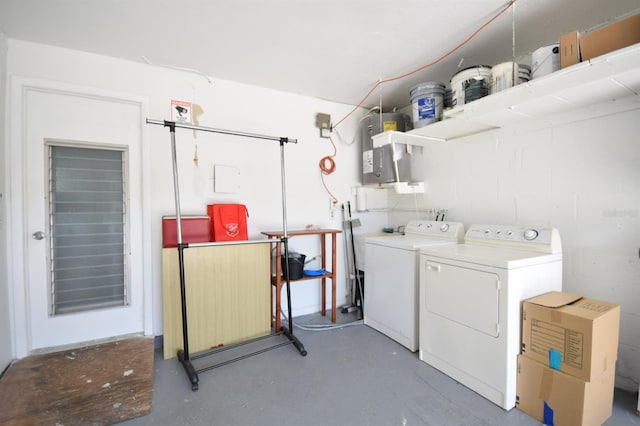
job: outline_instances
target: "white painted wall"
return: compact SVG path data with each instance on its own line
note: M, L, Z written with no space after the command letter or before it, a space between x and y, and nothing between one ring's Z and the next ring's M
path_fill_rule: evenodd
M9 243L7 240L7 206L6 202L7 172L4 161L0 161L0 166L0 373L5 369L13 358L13 341L11 333L11 311L9 282L7 262L7 253L9 249ZM8 40L0 31L0 159L6 159L6 125L5 125L7 101L6 66L7 60Z
M316 112L329 113L336 121L352 110L350 106L214 79L209 83L203 76L127 61L10 39L8 43L8 76L23 76L148 97L150 118L159 120L170 119L170 103L172 99L187 101L200 105L204 112L199 118L199 124L203 126L298 139L298 144L285 144L288 229L302 228L309 224L321 227L342 228L340 204L348 201L355 202L350 188L359 184L359 144L351 143L357 130L360 111L344 122L339 129L345 141L337 140L336 172L324 178L328 188L339 201L335 210L330 213L330 195L325 191L320 176L319 162L322 157L334 154L334 149L328 139L320 138L315 123ZM206 205L211 203L234 202L246 203L250 213L248 222L250 238L262 238L260 231L282 228L280 165L280 145L276 142L201 132L194 135L192 131L177 128L176 134L182 214L206 214ZM169 130L160 126L150 126L147 135L151 159L150 182L141 182L146 203L151 203L152 219L150 240L153 254L151 269L153 289L153 330L156 335L162 334L161 235L161 216L175 214ZM318 312L321 306L320 284L316 280L295 283L292 287L294 316ZM240 191L236 194L218 194L213 192L213 168L215 164L236 166L240 173ZM297 237L290 240L290 249L312 256L320 253L320 238ZM338 305L345 304L346 281L343 265L343 241L338 239ZM378 229L385 224L387 214L379 214L369 220L371 229ZM199 159L197 168L193 161L196 144ZM16 230L16 235L28 235L28 230Z
M591 120L529 132L514 128L443 143L433 142L424 151L427 191L419 197L419 207L449 207L449 220L464 222L466 226L475 223L516 224L558 228L562 240L564 265L563 290L621 304L621 324L616 386L635 392L640 378L640 194L640 147L637 136L640 132L640 109ZM391 221L403 222L405 215L393 214Z

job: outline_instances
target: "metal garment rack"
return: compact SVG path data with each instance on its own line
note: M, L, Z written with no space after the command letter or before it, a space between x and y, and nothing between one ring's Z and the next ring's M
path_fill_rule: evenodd
M289 271L289 259L287 225L285 173L284 148L285 143L297 143L296 139L269 136L177 123L172 121L147 119L146 124L161 125L169 128L171 140L174 192L176 216L177 236L177 246L180 281L183 345L183 349L177 352L178 361L182 364L194 391L198 390L199 379L198 373L210 370L220 366L286 345L293 344L302 356L306 356L307 352L303 345L293 333L293 328ZM175 128L181 128L237 136L275 141L280 143L283 235L281 239L284 249L284 257L286 264L284 271L286 283L286 294L288 305L288 328L282 327L280 332L273 332L268 335L255 338L217 349L206 351L191 355L189 351L188 324L188 315L186 303L186 292L184 262L184 249L191 247L200 247L210 245L244 244L252 242L210 243L186 244L182 242L182 232L175 133ZM192 360L203 358L227 350L268 338L268 337L283 334L288 340L226 361L196 369L192 363ZM275 315L281 315L277 311Z

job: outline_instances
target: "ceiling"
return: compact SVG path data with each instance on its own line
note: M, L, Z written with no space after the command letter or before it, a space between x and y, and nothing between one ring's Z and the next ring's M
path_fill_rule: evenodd
M210 77L213 85L218 78L354 105L372 106L382 104L384 108L403 107L410 103L409 92L414 85L428 81L448 82L459 69L480 64L492 66L515 57L521 62L529 62L528 55L540 47L557 42L560 35L575 30L587 30L640 10L640 0L516 0L510 8L507 0L145 0L0 0L0 29L7 37L100 54L158 66L167 66L190 70ZM394 81L379 83L412 72L448 54L441 62ZM506 10L453 53L448 53L469 38L502 10Z

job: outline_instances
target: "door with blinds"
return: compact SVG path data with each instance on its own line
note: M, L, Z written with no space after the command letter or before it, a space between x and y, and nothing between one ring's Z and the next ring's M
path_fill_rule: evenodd
M29 350L75 344L142 332L144 328L142 169L142 118L140 105L115 98L57 91L35 89L23 91L26 115L25 149L27 245L26 273Z

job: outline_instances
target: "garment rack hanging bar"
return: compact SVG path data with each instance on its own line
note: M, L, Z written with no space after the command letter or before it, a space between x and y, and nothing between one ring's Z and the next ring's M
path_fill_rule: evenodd
M147 124L161 125L167 127L181 128L229 135L268 140L290 143L297 143L297 139L292 139L284 137L280 137L257 134L221 129L207 127L188 124L183 124L165 120L146 119Z

